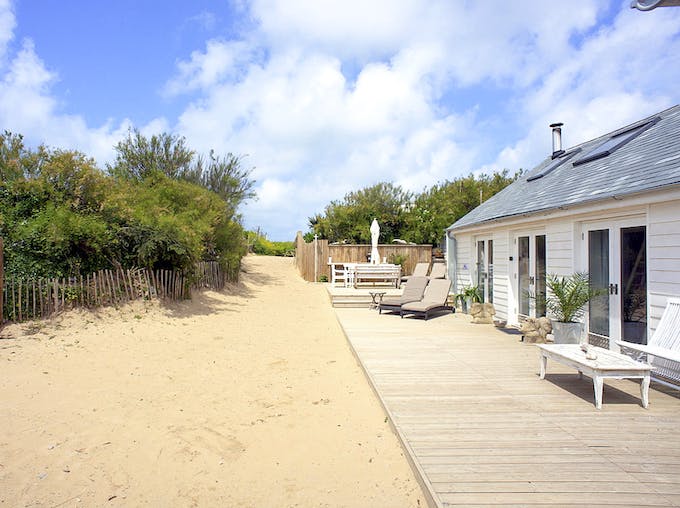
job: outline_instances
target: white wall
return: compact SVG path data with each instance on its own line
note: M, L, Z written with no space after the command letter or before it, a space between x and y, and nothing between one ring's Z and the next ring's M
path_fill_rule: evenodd
M474 257L472 249L472 235L468 234L462 234L460 235L455 235L456 241L455 249L456 259L456 274L454 292L459 293L462 287L473 285L471 277L474 269Z
M680 297L680 200L650 205L648 215L647 245L648 249L648 283L649 305L649 321L652 329L655 328L665 307L666 301L669 296Z

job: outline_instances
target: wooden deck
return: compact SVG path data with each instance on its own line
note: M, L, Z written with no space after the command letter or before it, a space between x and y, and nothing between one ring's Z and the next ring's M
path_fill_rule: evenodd
M467 316L446 314L426 321L387 315L364 309L336 309L336 314L355 353L386 410L432 506L623 506L680 506L680 393L652 382L649 410L641 407L638 381L606 380L601 411L594 408L593 382L585 376L581 381L573 369L549 361L546 380L539 380L539 354L535 346L519 342L520 335L508 334L489 325L472 325Z

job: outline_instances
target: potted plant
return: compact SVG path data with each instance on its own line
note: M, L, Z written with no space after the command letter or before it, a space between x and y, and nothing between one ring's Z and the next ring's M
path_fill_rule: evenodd
M460 301L461 307L462 312L467 314L468 308L472 303L476 303L481 302L481 294L478 286L466 286L461 288L461 292L455 295L456 301Z
M585 313L585 305L594 297L602 293L601 289L594 289L590 287L588 274L584 272L577 272L571 275L561 277L554 274L547 275L546 283L549 293L546 299L546 308L552 316L552 332L555 343L579 343L582 334L583 326L581 319Z

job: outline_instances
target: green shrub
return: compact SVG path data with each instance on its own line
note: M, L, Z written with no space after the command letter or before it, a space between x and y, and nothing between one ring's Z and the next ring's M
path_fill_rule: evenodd
M190 270L194 262L201 260L217 261L237 271L242 256L247 252L243 229L235 212L237 204L252 195L248 171L239 171L238 160L230 162L233 170L220 172L213 166L224 161L214 158L205 175L215 178L192 181L168 169L178 161L155 161L166 153L155 151L137 159L144 167L135 173L111 168L109 175L97 168L93 160L78 152L40 148L35 152L24 148L21 137L5 133L0 139L0 236L4 239L5 271L10 276L25 278L38 276L65 277L88 273L115 266ZM183 149L184 145L173 137L161 137ZM128 155L126 151L117 158L117 165L123 165ZM197 165L192 174L202 176Z
M388 259L389 262L395 265L399 265L403 267L406 262L407 262L409 258L407 255L399 254L391 254Z
M294 242L269 241L264 235L257 235L252 242L252 252L256 254L272 256L278 256L293 257L295 254Z

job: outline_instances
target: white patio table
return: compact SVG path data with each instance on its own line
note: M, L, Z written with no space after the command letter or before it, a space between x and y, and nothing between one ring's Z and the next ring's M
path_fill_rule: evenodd
M598 347L590 346L597 356L595 359L587 359L586 354L581 348L579 344L536 344L540 351L540 379L544 379L548 358L578 370L580 378L584 374L593 379L595 402L595 407L600 410L602 405L603 379L608 378L621 379L634 378L641 379L640 391L643 408L648 408L648 390L649 392L651 366L645 363L638 362L625 355Z

